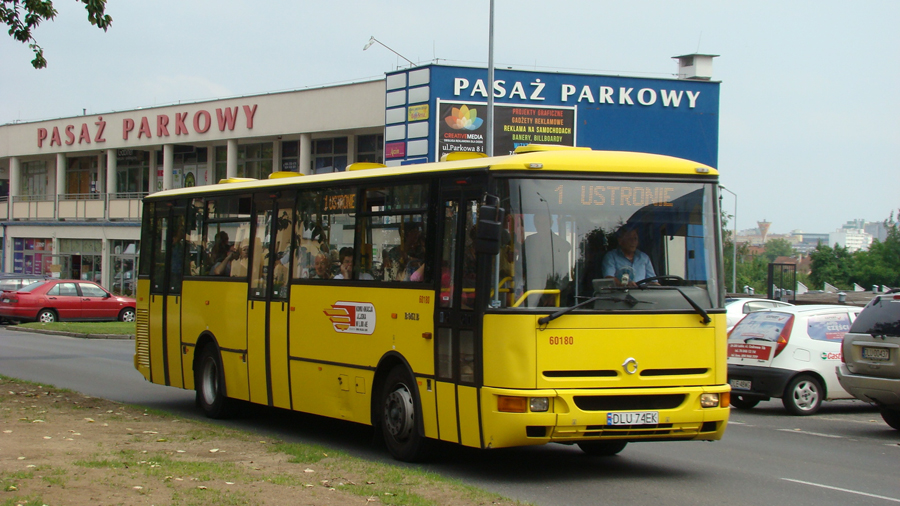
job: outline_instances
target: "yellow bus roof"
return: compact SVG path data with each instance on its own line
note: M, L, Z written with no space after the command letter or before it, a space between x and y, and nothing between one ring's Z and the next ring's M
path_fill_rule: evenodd
M528 146L517 154L484 158L473 158L451 161L357 170L314 175L305 175L301 177L229 182L157 192L146 198L151 199L221 192L235 190L248 190L319 183L342 182L365 178L423 174L487 168L492 171L528 171L537 174L551 172L628 173L646 175L717 176L718 172L713 168L697 162L670 156L644 153L619 151L597 151L584 148L541 146Z

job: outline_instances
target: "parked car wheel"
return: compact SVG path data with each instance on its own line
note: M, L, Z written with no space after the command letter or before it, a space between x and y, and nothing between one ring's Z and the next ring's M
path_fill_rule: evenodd
M120 313L118 319L123 322L135 322L135 308L124 308Z
M586 441L577 443L580 449L585 453L592 456L612 456L618 454L626 447L627 442L625 441L612 440L614 441Z
M57 321L57 317L55 312L49 309L45 309L40 311L37 317L37 321L44 323L52 323Z
M730 405L743 410L748 410L754 408L761 400L757 398L749 398L745 396L737 395L732 395L730 399Z
M814 414L820 409L822 401L824 397L824 390L820 382L814 377L807 375L797 375L788 385L782 398L785 409L793 415L798 416L806 416Z
M883 408L881 411L881 415L885 422L891 427L897 430L900 430L900 411Z

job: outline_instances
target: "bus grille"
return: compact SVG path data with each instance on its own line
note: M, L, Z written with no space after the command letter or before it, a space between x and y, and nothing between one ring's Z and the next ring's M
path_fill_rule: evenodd
M609 411L632 410L650 410L673 409L681 405L687 397L683 394L663 394L659 395L635 395L613 396L575 396L574 401L577 407L583 411Z
M149 368L150 364L149 312L148 310L137 309L136 312L136 347L137 363L139 366Z

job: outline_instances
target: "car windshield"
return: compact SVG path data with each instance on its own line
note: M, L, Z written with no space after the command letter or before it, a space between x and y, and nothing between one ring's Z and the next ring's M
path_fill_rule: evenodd
M613 310L685 310L721 308L724 301L720 291L713 205L715 193L714 185L701 183L612 180L523 179L499 180L498 191L502 206L506 211L501 252L494 265L491 307L515 309L546 307L571 307L595 297L600 298L578 309ZM629 289L632 297L625 299L622 294Z

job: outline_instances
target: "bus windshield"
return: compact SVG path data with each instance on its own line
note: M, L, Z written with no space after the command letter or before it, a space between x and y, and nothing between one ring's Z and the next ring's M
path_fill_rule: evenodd
M598 299L580 308L619 311L651 310L656 311L720 308L724 304L719 290L718 251L713 209L715 186L703 183L641 180L503 179L497 184L502 206L507 212L499 257L493 261L492 288L489 304L492 309L513 309L575 306L594 298Z

